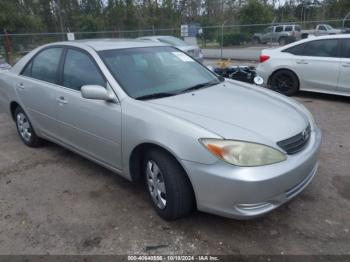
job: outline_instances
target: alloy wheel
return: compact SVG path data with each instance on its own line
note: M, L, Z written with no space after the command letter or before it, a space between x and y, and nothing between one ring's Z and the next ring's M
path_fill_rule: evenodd
M150 194L155 205L160 209L165 209L167 202L166 195L166 191L164 178L162 172L158 166L154 161L150 160L149 160L146 165L146 169L147 183Z
M275 77L274 82L273 88L277 91L284 94L288 93L291 88L293 88L294 84L294 80L288 75L284 74L280 74Z
M18 115L17 113L17 125L19 132L21 136L26 142L30 142L32 135L30 124L27 118L23 113L19 113Z

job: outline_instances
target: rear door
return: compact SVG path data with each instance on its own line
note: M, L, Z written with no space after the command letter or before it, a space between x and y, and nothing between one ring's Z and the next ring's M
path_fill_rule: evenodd
M121 168L121 107L120 103L86 99L82 97L80 90L83 85L97 85L103 88L109 88L106 80L92 56L84 50L76 48L67 48L64 61L62 65L60 85L63 87L57 92L58 118L60 121L60 137L63 142L87 155L103 163L120 170Z
M58 132L57 113L56 93L59 88L58 84L58 71L60 62L62 58L63 51L63 47L52 47L44 49L34 56L25 67L16 82L14 83L21 101L21 103L32 122L39 132L44 133L49 136L56 137Z
M339 53L340 49L339 39L324 39L322 40L316 40L305 43L300 46L298 51L293 60L293 66L300 79L300 89L320 91L334 91L337 87L339 73L340 61Z
M339 80L338 84L337 91L350 93L350 38L346 38L348 39L342 39L341 63L340 69Z

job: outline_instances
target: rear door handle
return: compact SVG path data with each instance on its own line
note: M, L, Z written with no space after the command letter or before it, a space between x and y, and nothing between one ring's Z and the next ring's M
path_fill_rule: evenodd
M305 60L299 60L295 63L300 64L307 64L309 63Z
M64 100L66 99L62 96L61 96L56 99L59 104L67 104L67 100Z
M24 84L22 83L17 83L17 86L18 88L23 90L24 88Z

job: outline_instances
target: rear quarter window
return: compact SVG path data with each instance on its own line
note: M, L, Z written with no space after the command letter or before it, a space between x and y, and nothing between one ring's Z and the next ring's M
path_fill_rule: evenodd
M304 51L305 44L301 44L294 46L286 49L281 52L289 53L295 55L303 55L303 51Z
M58 47L51 47L38 52L30 63L32 63L31 68L31 77L40 80L56 84L58 79L58 69L61 56L63 48Z

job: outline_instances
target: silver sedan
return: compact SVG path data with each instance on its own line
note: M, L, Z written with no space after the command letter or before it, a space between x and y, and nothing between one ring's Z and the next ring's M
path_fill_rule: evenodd
M176 48L159 43L135 41L87 40L50 44L36 49L20 60L12 69L0 72L0 103L15 121L20 138L27 146L34 147L41 145L44 139L57 143L99 164L132 181L143 180L155 210L163 219L172 220L185 216L195 209L233 218L245 219L263 215L295 197L310 183L317 170L317 157L321 141L321 133L308 110L295 101L260 87L221 78Z

